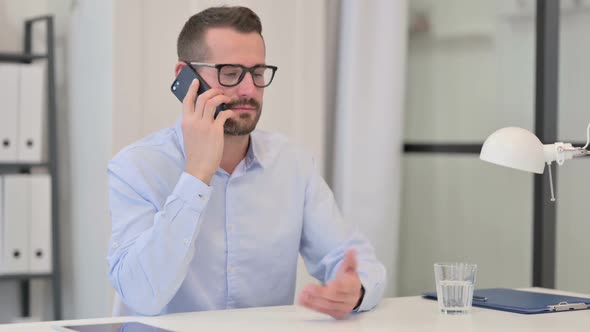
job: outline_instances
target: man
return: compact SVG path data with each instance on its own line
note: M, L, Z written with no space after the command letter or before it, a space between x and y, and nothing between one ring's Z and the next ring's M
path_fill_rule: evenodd
M282 136L254 129L261 114L264 89L272 82L276 68L265 65L265 47L259 17L249 9L242 7L214 7L197 14L187 21L178 38L178 62L175 69L177 75L186 64L192 66L212 88L197 97L198 81L193 82L183 102L183 114L176 127L159 131L123 149L109 164L110 204L113 226L108 258L111 282L128 310L135 314L153 315L177 312L292 304L294 300L297 258L301 252L308 270L323 285L308 285L299 295L297 303L340 319L355 311L369 310L380 301L385 284L385 269L375 257L373 249L365 239L345 226L332 194L308 154L292 145ZM214 118L215 108L223 103L229 107Z

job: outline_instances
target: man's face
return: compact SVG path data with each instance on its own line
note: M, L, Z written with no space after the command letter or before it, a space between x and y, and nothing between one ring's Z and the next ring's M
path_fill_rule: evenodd
M251 74L247 73L243 79L238 85L231 87L223 86L218 82L217 69L208 67L199 67L199 72L203 78L212 88L221 89L226 96L230 97L232 101L226 105L236 113L225 122L225 133L229 135L246 135L254 130L261 114L264 90L255 86ZM205 34L205 41L208 49L206 62L217 64L237 64L249 67L260 64L265 64L265 45L259 33L241 33L229 28L210 28Z

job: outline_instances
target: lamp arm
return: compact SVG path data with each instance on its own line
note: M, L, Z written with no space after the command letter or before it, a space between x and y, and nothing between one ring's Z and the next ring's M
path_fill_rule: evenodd
M545 163L550 163L556 161L558 165L562 166L565 160L569 160L573 158L586 156L590 155L590 151L580 147L573 147L571 143L558 142L553 144L546 144L543 146L545 158Z
M587 141L584 147L575 147L569 143L557 142L553 144L547 144L543 145L544 154L546 163L550 163L556 161L558 165L563 165L564 161L567 160L578 157L581 157L590 155L590 151L587 149L590 144L590 122L587 128Z
M556 199L554 193L553 182L551 169L551 165L554 160L559 166L563 165L564 161L578 157L581 157L590 155L590 151L586 149L590 143L590 123L587 129L587 141L585 147L575 147L568 143L559 142L552 144L547 144L543 145L543 148L545 159L549 173L551 200L553 203Z

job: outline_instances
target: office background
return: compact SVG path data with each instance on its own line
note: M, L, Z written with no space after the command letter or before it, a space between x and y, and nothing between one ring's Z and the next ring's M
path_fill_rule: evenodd
M53 13L56 20L57 84L61 193L60 243L64 318L108 317L112 304L112 290L107 279L105 255L110 232L105 164L122 147L155 130L172 125L180 114L180 106L168 89L173 76L176 37L187 17L207 7L224 3L250 5L262 18L268 61L280 67L275 83L266 93L260 127L283 132L316 154L349 222L358 226L374 243L389 272L388 296L417 294L433 288L432 262L442 260L468 260L479 264L478 286L528 287L532 284L533 175L479 162L476 154L402 152L403 144L458 144L481 143L493 130L510 125L534 130L535 44L535 1L450 0L368 1L349 0L295 1L129 0L0 0L0 50L21 51L23 19ZM590 114L586 109L586 92L590 75L589 1L561 1L558 139L565 141L583 141ZM589 197L588 160L577 160L558 168L556 288L590 293L590 285L586 280L590 265L585 263L590 222L585 215L585 199ZM0 322L8 322L19 315L19 289L15 282L0 281ZM31 292L32 315L47 319L52 318L50 285L43 281L33 281ZM309 280L300 268L299 285Z

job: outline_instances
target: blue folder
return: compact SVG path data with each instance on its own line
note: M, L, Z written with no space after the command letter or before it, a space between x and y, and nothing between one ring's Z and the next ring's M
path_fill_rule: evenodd
M590 309L590 298L584 298L554 294L550 294L502 288L492 288L490 289L482 289L474 291L473 306L524 314L533 314ZM436 292L430 292L423 295L424 298L437 300Z

